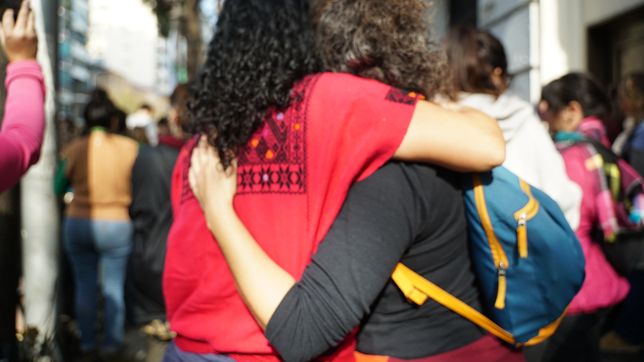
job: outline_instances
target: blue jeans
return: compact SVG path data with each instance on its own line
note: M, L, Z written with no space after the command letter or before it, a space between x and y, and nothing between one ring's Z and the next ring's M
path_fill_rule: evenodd
M117 351L123 343L125 314L124 295L124 285L128 258L131 251L133 226L130 222L120 221L104 221L74 218L66 218L64 226L64 247L71 264L75 285L75 307L76 317L81 334L81 349L85 352L97 349L97 306L99 284L104 301L104 312L102 350L109 353Z
M168 347L165 354L162 362L235 362L235 360L231 358L224 355L206 354L199 354L191 353L183 351L177 347L173 341Z

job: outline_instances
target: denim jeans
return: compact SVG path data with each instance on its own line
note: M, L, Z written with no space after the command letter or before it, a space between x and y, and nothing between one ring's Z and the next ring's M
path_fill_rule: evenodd
M231 358L224 355L206 354L198 354L186 352L179 349L174 342L169 345L163 358L163 362L235 362L235 360Z
M81 334L81 349L85 352L97 349L97 317L99 284L104 301L103 336L101 350L105 352L114 352L120 348L123 342L125 314L124 295L124 285L128 258L131 250L132 223L123 221L107 221L73 218L66 218L64 226L64 247L71 264L75 283L75 307L76 317Z

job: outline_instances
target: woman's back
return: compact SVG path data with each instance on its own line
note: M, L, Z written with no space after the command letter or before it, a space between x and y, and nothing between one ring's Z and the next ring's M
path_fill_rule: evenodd
M467 246L467 229L463 201L458 185L460 175L426 166L397 164L398 172L383 171L384 175L390 179L392 186L409 187L412 191L405 203L418 205L416 215L410 215L416 228L408 250L399 261L468 304L481 310ZM461 347L481 337L483 333L469 321L430 300L420 307L401 298L401 291L390 281L373 307L372 311L362 328L358 341L358 349L363 352L413 358L433 355ZM389 188L389 190L373 190L373 192L397 192ZM364 252L384 252L372 248ZM419 200L413 199L414 194Z
M286 360L300 361L309 360L333 346L355 327L360 326L357 349L359 357L368 359L374 356L386 356L396 359L443 358L445 353L450 353L450 361L470 360L474 354L482 361L520 360L521 356L513 353L498 341L486 335L469 321L430 300L419 307L407 301L390 277L396 263L401 262L476 309L480 309L479 297L470 263L464 207L457 175L427 166L390 163L365 180L353 186L340 214L299 282L287 294L268 324L265 335Z
M86 137L74 142L63 151L63 159L65 163L65 175L70 182L74 192L74 198L67 211L67 216L85 218L116 220L129 220L128 209L131 199L131 171L138 152L138 144L131 139L99 130L94 130Z

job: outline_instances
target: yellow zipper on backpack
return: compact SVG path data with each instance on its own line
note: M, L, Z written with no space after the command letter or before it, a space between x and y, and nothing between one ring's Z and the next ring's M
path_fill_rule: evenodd
M528 203L514 214L514 217L517 221L517 237L519 256L521 258L528 258L528 253L527 226L527 221L535 217L539 210L539 203L534 197L528 184L524 181L520 179L520 187L528 197Z
M507 282L506 275L509 264L507 256L494 232L485 201L485 196L481 180L479 174L473 174L474 190L476 207L483 227L487 237L495 266L497 270L498 279L497 296L495 302L495 308L500 309L504 309L507 290ZM539 203L534 197L528 184L524 181L520 179L520 186L528 198L528 203L513 215L517 221L517 246L520 258L527 258L528 254L527 225L527 221L535 217L539 210Z
M495 266L497 270L498 278L498 282L497 295L495 303L495 308L500 309L505 309L506 285L506 272L509 265L508 258L494 232L485 201L485 197L480 175L473 174L475 200L477 211L480 217L482 225L487 237Z

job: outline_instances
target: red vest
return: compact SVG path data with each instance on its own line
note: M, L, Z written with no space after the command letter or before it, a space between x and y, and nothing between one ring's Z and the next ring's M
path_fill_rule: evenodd
M307 77L293 88L293 103L283 112L272 112L239 156L238 187L235 208L244 223L268 255L298 280L319 243L328 231L343 204L349 188L353 183L370 175L392 157L404 137L417 102L413 96L378 82L343 74L325 73ZM232 275L218 245L207 228L202 212L190 189L187 177L193 141L186 145L179 156L173 178L172 199L175 218L168 240L164 279L164 290L168 319L177 335L176 344L187 352L228 354L238 360L279 360L237 292ZM328 359L353 360L351 343L339 350L343 356Z

